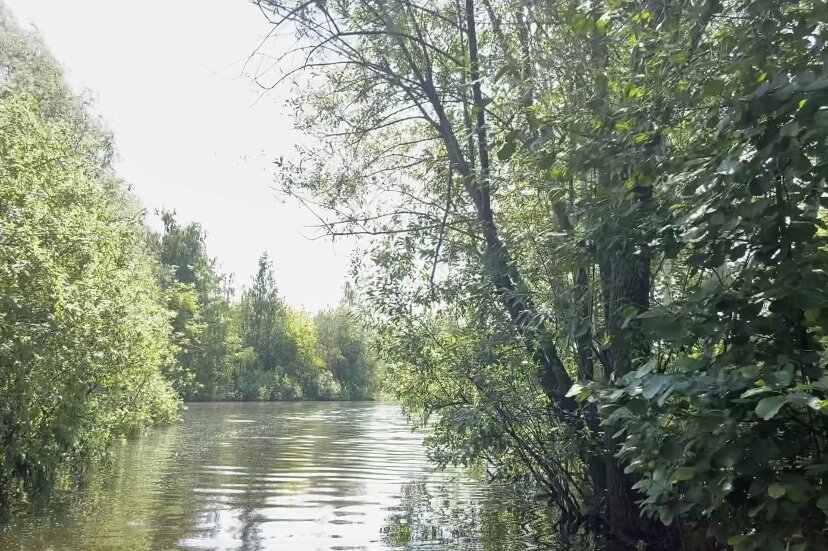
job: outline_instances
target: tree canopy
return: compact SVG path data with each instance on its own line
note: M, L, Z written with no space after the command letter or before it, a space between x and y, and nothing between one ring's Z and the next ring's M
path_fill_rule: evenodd
M47 487L58 477L76 472L86 463L103 457L112 441L157 422L172 420L177 412L177 398L164 373L174 363L167 312L161 305L154 260L140 209L108 165L113 152L108 134L85 113L80 102L65 89L58 69L35 40L12 29L0 31L0 68L5 77L0 86L0 297L0 508L35 489Z
M259 0L255 3L278 30L295 30L298 45L280 59L294 61L291 69L259 75L265 88L293 81L299 126L315 136L318 144L300 148L301 162L280 161L277 179L283 190L315 208L326 234L364 236L366 253L356 275L364 312L382 336L382 348L400 398L414 413L439 414L431 452L440 462L485 462L497 477L531 473L561 513L559 527L565 534L589 527L611 547L694 548L718 544L743 549L820 548L828 511L825 462L828 385L822 341L826 330L825 231L826 121L825 2L808 0L576 1L471 0L453 1L370 0L315 2Z

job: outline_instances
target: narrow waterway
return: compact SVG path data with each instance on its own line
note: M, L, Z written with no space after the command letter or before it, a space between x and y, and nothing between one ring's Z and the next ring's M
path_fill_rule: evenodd
M48 507L14 518L0 535L0 549L34 551L166 550L171 549L214 550L404 550L501 550L553 548L549 512L506 485L489 485L458 469L439 471L427 462L422 433L411 430L398 407L385 403L245 403L189 404L179 425L156 430L118 448L112 465L93 474L85 488L52 497Z

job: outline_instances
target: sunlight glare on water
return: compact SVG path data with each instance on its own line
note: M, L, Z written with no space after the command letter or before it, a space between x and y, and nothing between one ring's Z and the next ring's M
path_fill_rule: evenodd
M314 550L549 549L551 522L545 509L531 505L507 486L491 486L472 479L461 469L438 471L427 460L421 432L412 431L397 406L372 403L304 403L189 404L179 425L156 430L119 448L112 468L99 470L84 489L58 496L46 510L14 518L0 538L0 549L38 551L168 550Z

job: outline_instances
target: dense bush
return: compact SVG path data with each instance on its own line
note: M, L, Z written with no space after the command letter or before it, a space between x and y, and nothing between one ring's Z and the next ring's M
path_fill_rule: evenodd
M610 547L668 549L732 546L741 549L823 549L828 511L828 374L823 342L828 331L826 215L826 145L828 138L827 5L824 0L482 0L414 2L256 0L275 25L295 30L304 65L285 76L261 75L279 81L297 78L294 103L300 126L314 135L296 163L278 163L281 188L315 206L328 234L362 236L366 241L357 274L363 307L380 332L396 392L413 413L438 414L431 453L442 462L485 462L495 477L531 474L560 515L559 529L566 534L590 528Z
M0 504L37 487L47 487L62 470L77 468L104 455L113 439L175 417L178 400L161 371L173 361L167 310L161 307L154 262L140 212L108 166L111 151L108 136L89 120L59 79L60 75L37 44L11 30L0 35L0 66L7 75L0 98L0 334Z

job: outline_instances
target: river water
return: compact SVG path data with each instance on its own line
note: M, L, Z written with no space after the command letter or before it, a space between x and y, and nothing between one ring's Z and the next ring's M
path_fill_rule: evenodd
M118 448L111 466L97 470L81 489L58 494L37 512L15 517L0 535L2 551L287 550L492 550L553 549L549 512L507 485L488 485L460 469L436 470L427 460L422 433L411 429L397 406L377 403L331 402L189 404L179 425L155 430Z

